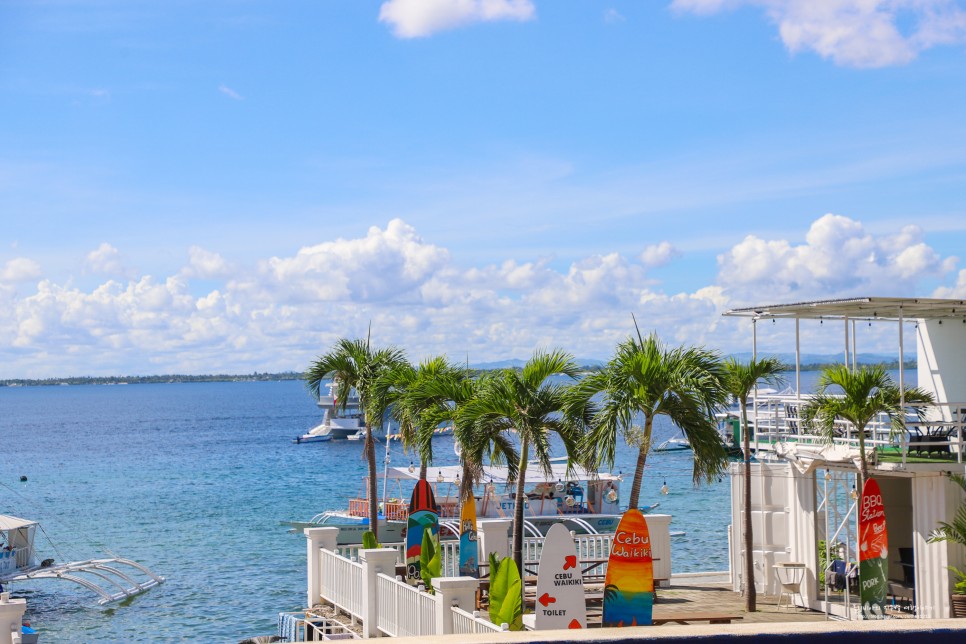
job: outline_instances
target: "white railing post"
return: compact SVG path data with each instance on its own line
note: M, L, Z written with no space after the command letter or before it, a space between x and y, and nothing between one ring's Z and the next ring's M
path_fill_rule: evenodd
M0 593L0 644L19 644L20 640L22 619L26 608L26 600L18 598L16 599L10 599L8 592Z
M325 527L321 528L305 528L304 533L307 539L307 598L309 607L315 606L320 602L321 588L321 558L319 553L321 549L334 550L337 544L339 529L332 527Z
M479 580L472 577L453 577L433 580L433 585L439 597L439 604L436 616L436 635L453 634L453 614L452 607L456 606L469 612L475 609L476 593L479 586Z
M504 519L478 520L478 534L480 558L481 562L488 562L489 554L494 553L501 558L508 556L510 551L508 534L512 521Z
M362 625L364 638L379 637L378 624L378 583L377 576L380 572L386 575L394 575L397 555L396 550L389 548L365 549L359 551L360 562L363 566L363 582L364 586L362 596Z

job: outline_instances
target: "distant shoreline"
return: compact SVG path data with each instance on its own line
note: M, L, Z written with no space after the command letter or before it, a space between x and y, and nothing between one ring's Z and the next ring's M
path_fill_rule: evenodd
M301 380L303 376L302 372L287 371L274 373L230 374L217 374L195 375L174 374L147 376L105 376L101 377L85 376L36 379L0 379L0 387L24 387L78 385L113 385L173 383L280 381ZM834 363L824 363L801 364L801 371L818 371ZM899 360L877 362L889 370L899 369ZM580 368L585 371L598 371L601 367L597 365L585 365ZM916 360L906 360L905 369L914 369L918 366ZM789 365L788 371L794 371L793 365ZM488 369L474 370L472 371L483 371Z

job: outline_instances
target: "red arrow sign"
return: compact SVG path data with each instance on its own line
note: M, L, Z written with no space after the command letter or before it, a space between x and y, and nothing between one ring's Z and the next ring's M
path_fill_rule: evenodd
M555 597L551 597L548 593L544 593L538 600L546 608L549 604L557 602Z
M573 619L570 623L568 627L570 629L578 629L582 628L581 624L580 623L577 619Z
M576 568L577 564L577 558L575 555L565 556L565 563L562 570L567 570L571 568Z

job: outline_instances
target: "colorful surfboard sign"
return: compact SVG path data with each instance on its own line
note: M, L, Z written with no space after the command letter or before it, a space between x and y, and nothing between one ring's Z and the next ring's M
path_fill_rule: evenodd
M885 615L885 605L888 588L888 541L885 512L880 488L875 480L870 477L864 482L859 513L859 569L860 601L863 619L883 619Z
M654 588L652 550L646 521L639 509L629 509L623 515L615 533L608 564L605 581L602 622L602 627L620 627L652 624L652 612L654 600Z
M479 577L479 550L477 538L476 513L476 504L475 499L471 498L463 502L460 514L459 574L464 576Z
M535 610L535 626L536 630L557 629L581 629L587 627L586 603L581 570L573 537L565 525L557 523L552 525L545 538L538 568Z
M406 550L406 582L412 585L419 585L421 581L420 566L420 557L422 549L423 535L426 530L430 530L432 535L438 534L438 512L433 492L428 480L419 480L414 488L409 507L409 515L407 523Z

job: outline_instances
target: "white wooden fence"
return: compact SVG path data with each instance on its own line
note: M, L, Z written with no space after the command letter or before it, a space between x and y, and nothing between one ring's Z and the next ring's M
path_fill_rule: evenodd
M482 616L479 611L469 612L455 606L451 608L453 616L453 634L469 634L489 632L499 632L508 630L507 624L497 625Z
M320 550L320 560L322 583L320 597L328 602L344 611L354 618L363 618L363 608L364 573L362 564L351 561L331 551Z
M438 597L431 595L419 588L413 587L394 577L380 573L377 577L377 602L379 607L377 621L377 627L380 632L393 637L435 635L437 622L436 614L439 609Z

